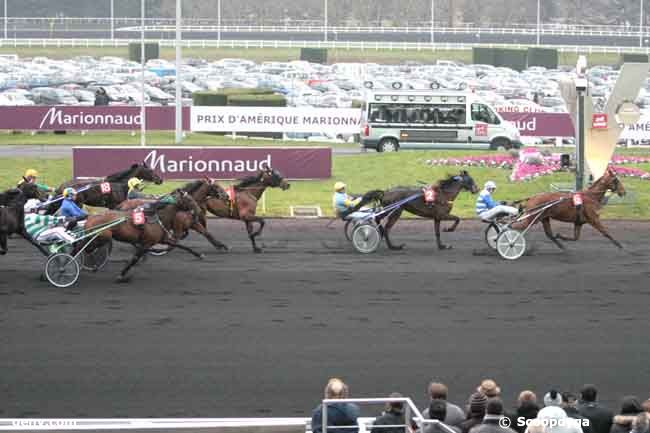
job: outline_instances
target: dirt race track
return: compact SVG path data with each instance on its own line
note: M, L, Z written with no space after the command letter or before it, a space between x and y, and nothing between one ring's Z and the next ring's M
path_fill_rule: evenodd
M203 262L179 251L162 258L150 258L137 269L131 284L114 284L114 279L131 249L116 247L111 264L99 274L82 274L79 285L62 291L38 280L44 260L22 240L10 240L10 254L0 258L0 417L139 417L196 416L207 417L308 416L321 397L326 378L341 375L350 385L353 396L381 396L397 390L423 405L426 383L434 377L450 384L450 399L461 402L484 376L494 377L501 386L508 406L521 389L531 388L541 393L549 389L576 390L585 382L598 384L603 400L618 411L620 397L631 394L649 398L650 350L647 333L650 301L650 223L607 222L609 229L628 249L622 253L588 227L584 231L585 239L562 253L544 239L539 229L530 237L535 241L534 253L511 264L484 250L480 223L463 221L458 232L442 236L456 248L441 253L433 248L431 221L400 222L393 233L395 241L408 243L404 252L388 252L383 246L375 255L360 255L344 240L340 221L326 229L327 221L271 220L262 239L267 251L259 255L252 254L242 223L210 221L211 231L233 248L229 253L213 252L207 242L192 235L187 243L208 254Z

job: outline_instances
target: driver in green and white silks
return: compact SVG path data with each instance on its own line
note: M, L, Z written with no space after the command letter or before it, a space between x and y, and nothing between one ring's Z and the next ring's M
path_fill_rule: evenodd
M72 243L76 238L66 230L65 224L74 222L76 218L71 218L63 216L42 215L37 212L41 203L38 199L32 199L27 201L24 207L25 216L24 217L24 226L27 233L35 242L42 242L54 240L60 240Z

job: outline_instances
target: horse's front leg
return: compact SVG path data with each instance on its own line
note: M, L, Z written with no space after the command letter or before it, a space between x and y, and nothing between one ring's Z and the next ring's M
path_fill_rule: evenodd
M136 251L131 259L123 269L117 279L117 282L122 283L128 282L131 278L126 276L131 268L137 264L144 256L147 250L140 243L139 245L135 245Z
M5 255L7 252L7 235L5 232L1 232L3 233L0 233L0 255Z
M177 248L187 252L199 259L202 260L205 258L204 254L199 253L192 249L177 242L173 241L165 241L164 244L168 245L173 248Z
M436 239L437 245L439 250L445 250L453 248L451 246L442 244L441 240L440 231L441 220L435 217L434 222L434 228Z
M264 220L262 218L254 217L250 217L245 219L246 228L253 247L254 253L261 253L262 251L256 244L256 240L255 238L261 234L265 224ZM255 232L253 222L258 222L260 225L259 229Z
M442 231L446 232L454 232L458 226L460 222L460 218L454 215L448 214L442 218L441 217L441 221L453 221L453 224Z
M602 224L598 216L596 216L589 219L589 223L604 236L610 240L615 245L620 249L623 249L623 246L615 239L611 236L607 230Z
M402 207L391 214L388 219L384 227L379 226L386 241L387 246L392 250L402 250L406 244L394 245L390 239L390 232L392 228L398 221L402 213Z

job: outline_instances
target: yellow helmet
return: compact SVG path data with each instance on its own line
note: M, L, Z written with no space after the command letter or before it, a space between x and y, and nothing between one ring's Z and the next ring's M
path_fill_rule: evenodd
M346 184L342 182L336 182L334 186L334 190L338 192L346 188Z
M65 188L63 192L63 197L66 198L73 196L75 193L76 195L76 190L70 187L66 188Z
M38 172L34 169L27 169L25 172L24 176L25 178L34 177L38 177Z
M129 189L132 189L142 184L144 182L138 178L134 177L130 179L129 179L127 183Z

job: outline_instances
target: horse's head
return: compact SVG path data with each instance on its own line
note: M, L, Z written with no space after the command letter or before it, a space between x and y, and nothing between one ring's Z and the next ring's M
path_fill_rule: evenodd
M616 172L610 167L606 172L604 176L604 181L607 189L615 193L620 197L623 197L626 193L625 189L623 184L618 177Z
M290 184L282 176L279 171L269 167L262 170L262 183L267 186L272 187L278 187L282 189L282 190L286 190L290 188Z
M143 163L136 166L132 177L136 177L142 180L152 182L156 184L162 184L163 180L159 175L155 173L155 171L147 166L146 163Z
M466 170L462 170L459 175L454 177L454 179L461 183L461 188L474 194L478 193L479 189L474 180L469 174Z

